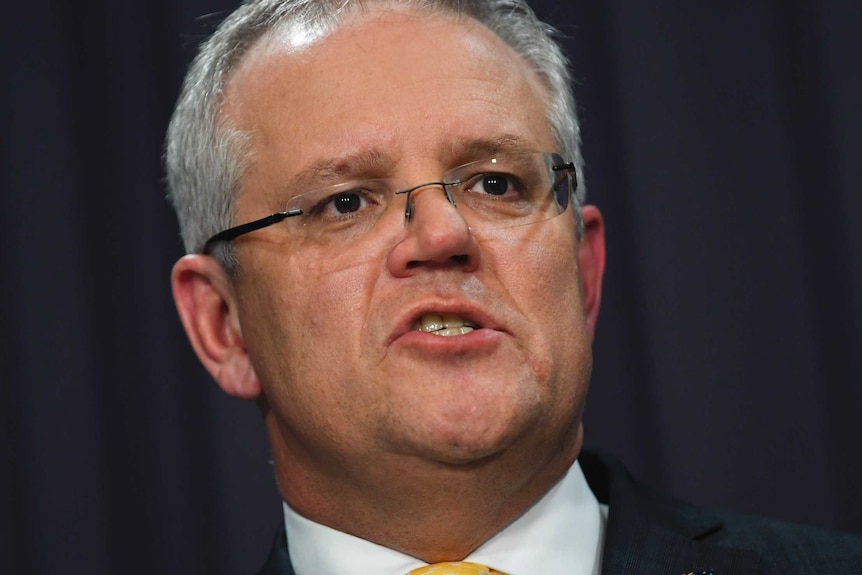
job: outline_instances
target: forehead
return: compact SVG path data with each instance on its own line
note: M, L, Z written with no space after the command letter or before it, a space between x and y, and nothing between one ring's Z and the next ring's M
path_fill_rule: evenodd
M293 27L281 27L264 37L246 56L232 75L226 91L224 111L233 125L251 136L253 164L278 159L282 175L322 159L363 154L394 162L410 157L435 157L445 161L475 140L517 140L536 151L551 151L554 147L546 117L546 93L539 79L522 58L484 26L465 16L389 7L348 15L334 31L312 33Z

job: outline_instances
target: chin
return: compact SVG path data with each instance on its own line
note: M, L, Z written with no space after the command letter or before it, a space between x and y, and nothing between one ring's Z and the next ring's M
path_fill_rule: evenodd
M466 417L451 418L452 413L448 412L443 416L430 419L424 422L414 421L415 425L405 439L415 455L425 459L451 465L467 465L495 459L510 449L526 436L534 426L535 417L532 409L506 415L498 413L472 413Z
M456 376L442 377L428 377L426 373L405 373L395 381L410 383L396 386L386 393L386 406L378 419L378 438L400 452L448 463L465 464L493 457L539 434L548 420L560 420L560 406L552 401L545 382L523 364L515 366L499 366L494 370L481 370L474 367Z
M479 442L471 444L443 444L418 446L416 454L425 460L449 466L468 468L474 468L479 465L487 464L501 457L510 445L497 445Z

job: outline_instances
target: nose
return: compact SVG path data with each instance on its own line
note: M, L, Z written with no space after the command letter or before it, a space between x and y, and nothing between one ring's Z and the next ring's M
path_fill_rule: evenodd
M438 183L432 183L413 190L409 193L407 213L406 233L390 252L387 262L391 273L398 277L410 276L422 269L460 268L464 271L474 271L479 265L479 248L468 224L456 208L444 186Z

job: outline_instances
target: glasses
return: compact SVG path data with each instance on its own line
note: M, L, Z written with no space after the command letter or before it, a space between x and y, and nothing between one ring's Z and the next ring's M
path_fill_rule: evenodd
M211 237L205 244L202 253L210 253L216 243L229 242L242 235L284 221L288 224L290 234L301 242L322 246L351 243L370 231L399 196L405 196L404 216L406 224L412 220L416 210L413 196L424 187L440 187L449 203L456 208L471 230L478 231L519 226L545 221L565 212L578 185L574 163L566 162L557 153L515 153L503 154L487 160L472 162L447 171L441 181L433 181L410 187L405 182L395 179L374 179L345 183L297 195L288 201L285 210L223 231Z

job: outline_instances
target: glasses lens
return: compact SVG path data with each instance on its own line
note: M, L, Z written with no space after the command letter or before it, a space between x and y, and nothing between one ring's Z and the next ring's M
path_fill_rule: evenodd
M452 197L459 213L474 230L505 228L535 223L555 217L566 211L572 191L572 169L556 154L527 153L500 155L491 159L469 163L449 171L444 175L445 189ZM355 240L370 231L393 202L398 201L402 215L405 208L400 202L409 199L410 194L398 194L407 188L403 181L388 179L375 179L344 184L302 194L291 199L287 206L287 211L300 210L302 215L286 220L299 242L322 246L342 245Z
M502 155L492 159L470 163L446 173L445 181L451 182L458 207L465 206L464 217L479 229L502 228L536 223L558 216L566 210L572 189L572 180L568 169L559 169L563 164L561 157L556 154L531 153Z
M288 220L291 227L303 240L317 244L328 244L349 242L370 230L392 202L395 190L402 186L401 182L389 179L376 179L339 185L302 194L291 199L288 203L287 210L301 210L301 216Z

